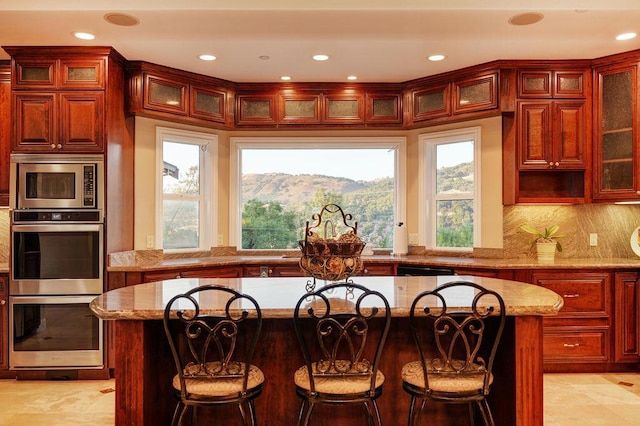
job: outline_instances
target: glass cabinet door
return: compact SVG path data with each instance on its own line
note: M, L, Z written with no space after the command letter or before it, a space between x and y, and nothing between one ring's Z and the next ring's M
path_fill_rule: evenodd
M595 197L603 199L620 199L637 198L637 148L635 142L636 112L634 101L636 94L636 66L631 67L606 70L598 72L598 89L596 119L595 125L596 137L595 175L596 189Z

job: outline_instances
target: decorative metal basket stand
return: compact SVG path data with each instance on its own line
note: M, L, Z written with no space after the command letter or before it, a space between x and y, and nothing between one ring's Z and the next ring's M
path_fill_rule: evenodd
M353 220L352 214L344 213L341 207L335 204L326 204L320 212L312 215L313 225L306 221L305 239L299 241L302 254L300 261L300 267L309 276L313 277L313 281L309 280L306 287L307 291L314 291L316 280L335 281L347 280L351 276L361 271L364 266L360 256L365 244L357 235L357 221L352 225L348 224ZM338 233L341 228L345 231Z

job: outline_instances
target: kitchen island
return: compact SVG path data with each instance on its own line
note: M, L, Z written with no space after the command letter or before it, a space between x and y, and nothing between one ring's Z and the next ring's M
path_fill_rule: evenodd
M164 305L174 295L199 285L216 284L232 287L255 297L263 310L263 330L254 362L265 371L266 379L263 392L256 402L259 423L269 425L296 425L299 403L293 386L293 373L303 362L293 328L292 315L296 301L304 294L307 277L288 278L176 279L136 285L110 291L96 298L91 304L92 312L104 320L115 320L116 346L116 425L152 425L167 424L175 405L170 382L175 372L162 327ZM355 281L380 291L389 299L392 311L392 324L380 368L386 376L384 390L379 402L383 423L390 425L405 424L408 412L409 397L402 389L400 370L403 364L418 358L409 330L408 315L411 302L418 293L449 281L463 279L475 282L501 294L505 300L507 323L494 372L495 378L490 399L497 425L543 425L542 317L556 314L563 304L562 297L544 288L515 281L480 277L436 276L432 277L358 277ZM362 423L362 411L320 406L314 416L314 424L351 426ZM429 408L430 424L464 424L468 416L465 406L445 406L433 404ZM219 420L212 419L208 424L232 424L239 417L233 409ZM218 310L223 306L204 306L203 309Z

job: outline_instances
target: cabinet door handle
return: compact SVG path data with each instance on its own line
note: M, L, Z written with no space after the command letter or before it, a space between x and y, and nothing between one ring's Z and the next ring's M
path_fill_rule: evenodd
M62 149L62 145L60 144L58 144L57 147L57 149Z
M570 343L566 343L562 345L567 348L575 348L580 346L580 344L578 343L568 344Z
M177 279L181 278L181 276L179 273L174 277Z
M0 305L6 305L6 299L5 301L4 299L0 301Z
M580 295L577 293L573 294L564 294L563 297L566 298L578 298Z
M54 149L56 148L56 144L51 144L51 148Z
M559 166L559 162L555 162L555 166Z

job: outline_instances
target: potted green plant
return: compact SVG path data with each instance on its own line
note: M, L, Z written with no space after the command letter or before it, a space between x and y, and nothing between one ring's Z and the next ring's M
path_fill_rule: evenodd
M559 234L559 225L556 224L549 227L545 227L543 231L542 231L525 224L520 225L520 229L535 236L534 240L532 241L531 248L536 247L537 251L538 261L543 262L552 262L555 257L555 251L562 252L562 247L558 239L564 237L564 234Z

